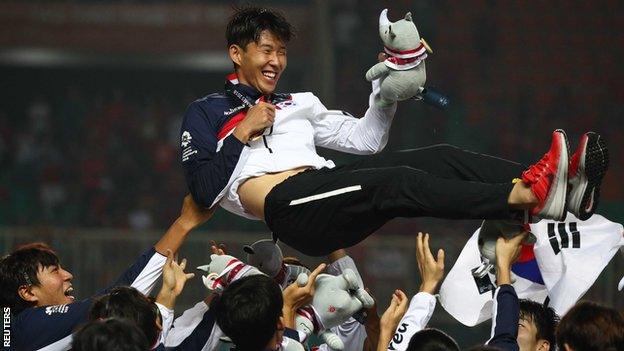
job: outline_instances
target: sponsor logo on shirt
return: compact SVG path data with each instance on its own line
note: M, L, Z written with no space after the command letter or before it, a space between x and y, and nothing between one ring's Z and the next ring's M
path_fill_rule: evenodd
M46 307L45 312L47 315L51 315L54 313L64 314L65 313L69 310L69 307L66 305L58 305L54 306L50 306Z
M182 134L181 141L181 147L187 147L190 143L192 139L190 132L186 131L185 130Z
M245 104L239 106L228 109L230 110L224 111L224 116L232 115L232 114L236 113L241 110L247 107L246 106Z
M403 323L397 328L396 332L388 346L388 350L396 350L396 344L397 346L400 344L405 340L405 338L403 334L407 331L408 324L407 323Z
M192 148L191 143L192 137L190 133L191 132L185 131L182 133L181 142L181 147L183 148L182 153L182 160L183 162L188 160L190 156L197 153L198 151Z

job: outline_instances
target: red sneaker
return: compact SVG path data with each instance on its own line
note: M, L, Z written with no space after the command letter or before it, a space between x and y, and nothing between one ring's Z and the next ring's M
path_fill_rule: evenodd
M569 170L569 177L568 210L581 220L585 220L592 216L598 206L598 202L601 182L608 168L609 162L609 158L608 151L605 140L598 134L593 132L587 132L581 138L580 143L575 153L571 156Z
M547 219L552 219L558 221L564 221L566 214L566 198L568 179L568 167L569 163L568 154L568 144L566 135L563 130L558 129L553 132L550 150L544 155L540 161L533 165L523 172L522 177L523 182L531 187L533 193L539 201L537 205L530 211L532 215Z

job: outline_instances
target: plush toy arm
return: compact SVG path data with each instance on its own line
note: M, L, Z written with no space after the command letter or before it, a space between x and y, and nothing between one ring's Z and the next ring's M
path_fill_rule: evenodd
M326 330L326 331L321 332L319 335L321 338L331 349L336 350L343 350L344 348L344 344L338 335Z
M389 71L389 68L382 62L380 62L375 65L368 70L366 74L366 80L370 82L383 76L387 75Z
M354 296L361 302L364 308L369 308L373 306L374 302L373 298L364 290L362 286L360 286L355 273L350 268L346 268L342 274L344 278L347 282L347 286L350 291L353 291Z

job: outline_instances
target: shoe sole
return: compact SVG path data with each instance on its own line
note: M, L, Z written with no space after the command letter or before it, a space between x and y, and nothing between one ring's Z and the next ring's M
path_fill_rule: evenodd
M557 171L554 177L553 182L544 206L538 215L539 217L552 219L558 221L564 221L567 214L567 188L568 180L569 148L566 133L562 130L555 130L561 135L558 139L560 150L560 154Z
M586 136L586 142L580 159L578 172L580 179L577 189L573 189L570 199L570 210L575 216L581 220L586 220L592 216L597 208L599 199L601 182L608 168L609 161L608 149L604 140L598 133L589 132L585 134Z

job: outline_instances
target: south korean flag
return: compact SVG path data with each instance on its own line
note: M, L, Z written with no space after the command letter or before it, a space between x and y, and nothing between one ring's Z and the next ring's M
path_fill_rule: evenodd
M582 221L568 213L565 222L544 220L531 225L531 231L538 239L533 247L525 247L518 260L512 267L513 286L519 298L529 299L541 303L549 299L548 304L561 316L579 300L592 285L619 249L624 248L623 225L613 222L596 213L586 221ZM440 301L445 310L464 325L473 326L491 318L495 277L491 273L479 279L473 276L472 270L480 266L482 261L478 245L479 229L477 229L465 246L455 264L443 282L440 291Z

